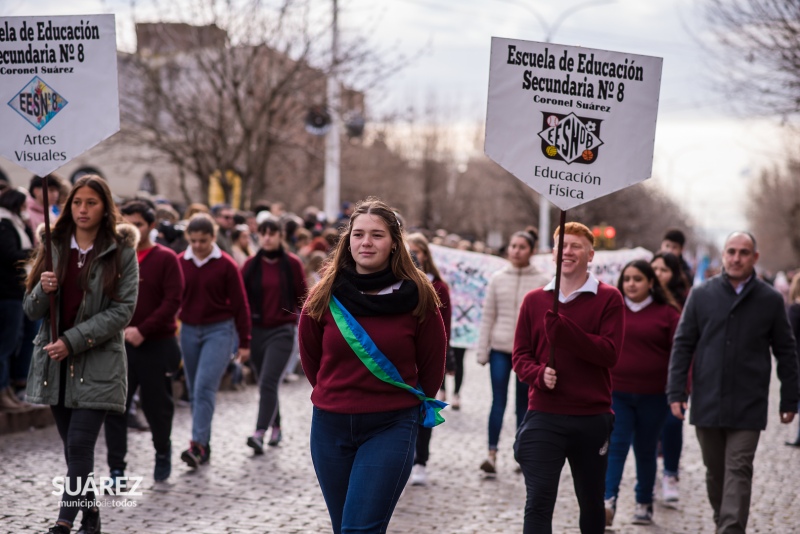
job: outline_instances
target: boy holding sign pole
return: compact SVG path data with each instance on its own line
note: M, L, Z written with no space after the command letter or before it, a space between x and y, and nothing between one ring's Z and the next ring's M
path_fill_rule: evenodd
M603 533L605 525L604 485L609 439L615 418L611 410L611 389L610 368L615 365L621 351L624 332L624 306L622 296L616 288L599 281L587 269L594 255L594 236L583 223L563 223L563 239L557 231L554 237L562 252L560 280L554 278L546 287L529 292L523 301L516 330L512 360L514 370L520 379L529 385L528 413L518 431L514 451L525 477L527 496L525 510L524 532L550 532L560 475L565 460L569 460L580 509L581 533ZM557 280L560 284L557 312L553 303Z

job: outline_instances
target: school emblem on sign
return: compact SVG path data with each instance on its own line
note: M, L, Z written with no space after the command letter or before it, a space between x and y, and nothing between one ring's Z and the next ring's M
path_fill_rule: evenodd
M568 164L574 163L591 164L596 160L599 154L599 148L603 143L600 136L601 119L578 117L573 113L563 114L548 112L542 112L543 130L538 134L542 141L541 146L543 155L549 159L563 161Z
M64 98L37 76L30 80L7 104L39 131L50 122L68 103Z

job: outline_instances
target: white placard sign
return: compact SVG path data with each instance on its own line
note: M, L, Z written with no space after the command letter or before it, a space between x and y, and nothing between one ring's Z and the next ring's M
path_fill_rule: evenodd
M663 59L655 57L494 37L492 38L485 146L486 155L564 211L647 179L651 176L657 112Z
M0 155L40 176L54 171L119 130L119 107L115 25L114 15L84 15L80 16L26 17L0 17L0 148Z

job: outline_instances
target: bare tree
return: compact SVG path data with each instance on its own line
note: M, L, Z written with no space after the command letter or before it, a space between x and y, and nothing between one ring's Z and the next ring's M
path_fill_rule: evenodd
M312 15L310 0L284 0L272 9L259 0L219 2L204 0L200 2L179 2L184 23L137 24L138 51L120 59L122 131L118 142L154 150L178 170L181 191L188 202L198 188L206 201L211 180L219 182L227 202L237 193L242 207L265 195L284 198L290 194L306 199L320 187L324 153L320 140L304 130L303 122L310 107L326 108L325 81L333 68L342 79L359 79L366 88L404 65L404 60L385 56L367 46L362 35L343 40L335 64L329 55L330 30L325 16ZM342 113L352 110L364 114L364 92L344 89ZM173 13L162 13L161 19L173 20Z
M764 170L758 180L751 184L746 213L752 229L757 238L761 257L760 264L769 269L775 270L796 268L800 262L800 161L792 160L787 165L785 170L774 169Z
M707 0L706 16L713 38L722 48L722 56L719 66L721 89L730 96L732 101L742 104L747 110L767 115L778 116L791 123L800 109L800 2L789 0Z

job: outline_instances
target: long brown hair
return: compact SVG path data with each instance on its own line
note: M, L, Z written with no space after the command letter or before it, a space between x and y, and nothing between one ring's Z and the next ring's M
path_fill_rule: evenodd
M89 187L99 195L103 203L104 214L86 262L91 266L98 254L104 251L114 242L118 245L115 251L100 258L103 276L103 292L109 299L116 300L117 279L121 269L121 238L117 235L116 226L120 216L106 181L98 175L85 175L76 181L66 200L63 212L56 222L51 233L52 237L52 246L58 249L59 264L54 267L59 285L63 285L66 281L71 244L71 239L75 232L76 226L73 218L72 205L74 197L78 190L84 187ZM37 249L30 273L26 281L26 289L29 293L37 285L45 268L44 242ZM82 269L78 283L83 291L89 291L89 279L91 268Z
M357 204L347 226L343 231L337 244L323 270L322 278L311 292L303 311L316 320L320 320L328 308L332 293L334 282L339 272L344 269L355 270L356 264L349 249L353 224L356 218L366 214L378 217L387 227L395 249L390 257L390 265L395 278L402 280L409 280L415 283L419 292L419 303L412 313L422 321L428 311L433 310L441 306L438 295L425 274L415 266L405 244L402 226L398 217L388 205L373 196Z
M626 264L620 272L617 287L620 292L624 295L623 282L625 271L630 267L634 268L640 271L652 285L649 294L653 297L653 301L661 305L668 305L674 308L681 313L681 307L669 291L663 287L650 263L644 260L632 260Z
M423 252L425 256L425 261L420 261L420 265L423 271L432 274L435 280L442 280L442 277L432 257L428 240L422 233L417 233L406 235L406 240L411 243ZM418 262L421 259L417 258Z

